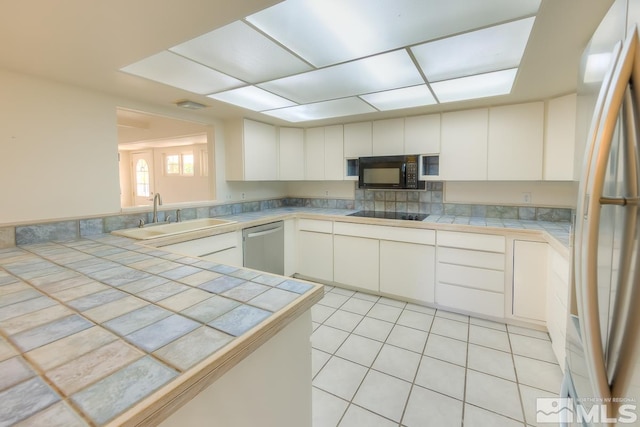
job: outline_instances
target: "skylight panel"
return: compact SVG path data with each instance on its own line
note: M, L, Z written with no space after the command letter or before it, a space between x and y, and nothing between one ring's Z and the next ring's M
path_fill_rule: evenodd
M432 83L431 87L440 103L467 100L509 94L513 85L517 73L517 69L512 69L472 76Z
M312 67L242 21L237 21L216 30L171 48L170 50L186 57L249 83L256 83L286 76L310 70Z
M411 50L428 80L432 82L518 67L524 52L535 18L528 18L504 24L495 26L449 38L439 40L412 47Z
M245 85L242 81L236 79L170 52L164 51L120 69L122 71L191 92L199 94L207 94Z
M488 0L482 1L450 0L288 0L245 18L252 24L315 66L322 67L339 63L406 46L504 22L534 15L539 8L540 0Z
M375 112L375 109L357 97L348 98L309 104L267 111L262 113L291 122L298 122L318 120L360 114Z
M301 104L341 98L420 84L425 83L405 49L359 60L264 83L257 86Z
M293 106L296 105L295 103L283 98L263 90L254 86L248 86L231 90L211 95L209 97L217 100L229 103L255 111L261 111Z
M415 107L434 104L437 102L426 85L415 86L387 91L363 95L360 97L379 110L383 111Z

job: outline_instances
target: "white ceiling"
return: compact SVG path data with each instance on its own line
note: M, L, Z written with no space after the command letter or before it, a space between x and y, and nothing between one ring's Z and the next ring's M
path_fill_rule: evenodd
M4 0L0 20L0 68L30 74L154 104L171 106L178 100L187 98L210 106L194 113L203 117L230 118L243 116L279 124L288 124L285 121L119 71L123 67L159 53L276 4L277 0L255 0L236 2L221 0L187 0L180 2L169 0L114 0L107 2L89 2L85 0L66 0L63 4L44 0L24 0L17 2ZM591 35L614 0L542 0L540 8L511 94L477 100L371 113L364 109L362 113L351 117L320 121L312 124L323 124L383 118L542 99L575 91L579 58ZM429 2L437 6L447 4L448 0ZM394 102L388 99L379 102Z

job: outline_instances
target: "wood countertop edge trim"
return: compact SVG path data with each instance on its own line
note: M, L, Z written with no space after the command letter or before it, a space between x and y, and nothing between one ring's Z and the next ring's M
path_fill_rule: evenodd
M294 301L282 309L274 316L255 326L253 331L248 333L233 341L227 350L210 356L178 376L176 380L172 381L155 392L109 422L104 426L109 427L120 426L124 427L137 426L141 427L156 426L188 402L258 348L319 301L324 295L324 285L314 284L315 289L303 295L303 299Z

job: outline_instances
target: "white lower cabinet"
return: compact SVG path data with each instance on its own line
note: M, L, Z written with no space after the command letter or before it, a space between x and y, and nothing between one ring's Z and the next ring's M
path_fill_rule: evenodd
M566 343L566 334L568 315L569 286L570 282L570 271L569 260L551 247L549 247L548 254L548 273L546 297L546 323L552 343L552 347L562 369L565 367Z
M333 281L334 266L333 263L333 251L334 253L332 229L334 224L330 221L300 219L298 223L297 255L297 273L303 276L324 281Z
M381 240L380 245L380 292L395 295L400 297L427 303L434 303L435 277L435 247L431 245L426 245L411 243Z
M338 283L344 284L377 292L379 291L379 268L380 256L379 241L375 239L337 235L334 238L334 281Z
M164 246L161 248L169 251L180 254L199 257L217 263L235 266L243 266L242 233L237 231L217 235Z
M541 242L514 240L513 253L513 301L512 314L517 317L529 320L544 322L546 318L546 295L548 246L547 242Z
M444 231L437 231L437 251L435 301L438 305L499 318L504 317L505 311L504 285L505 281L505 246L506 242L504 236Z

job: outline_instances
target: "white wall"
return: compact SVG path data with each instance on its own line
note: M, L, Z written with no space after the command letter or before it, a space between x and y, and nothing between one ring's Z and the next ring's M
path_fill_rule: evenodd
M445 182L444 203L451 203L487 204L492 205L512 205L525 206L523 199L523 193L530 193L532 205L537 206L570 208L575 208L577 199L578 182L545 182L541 181L525 182L515 182L485 181L483 182Z
M0 105L0 158L2 162L0 169L0 198L2 205L0 212L0 224L56 218L86 216L116 212L120 209L115 103L110 97L72 87L0 70L0 91L2 98Z
M301 181L297 182L287 182L287 195L291 197L327 198L344 199L354 199L356 183L355 181Z

